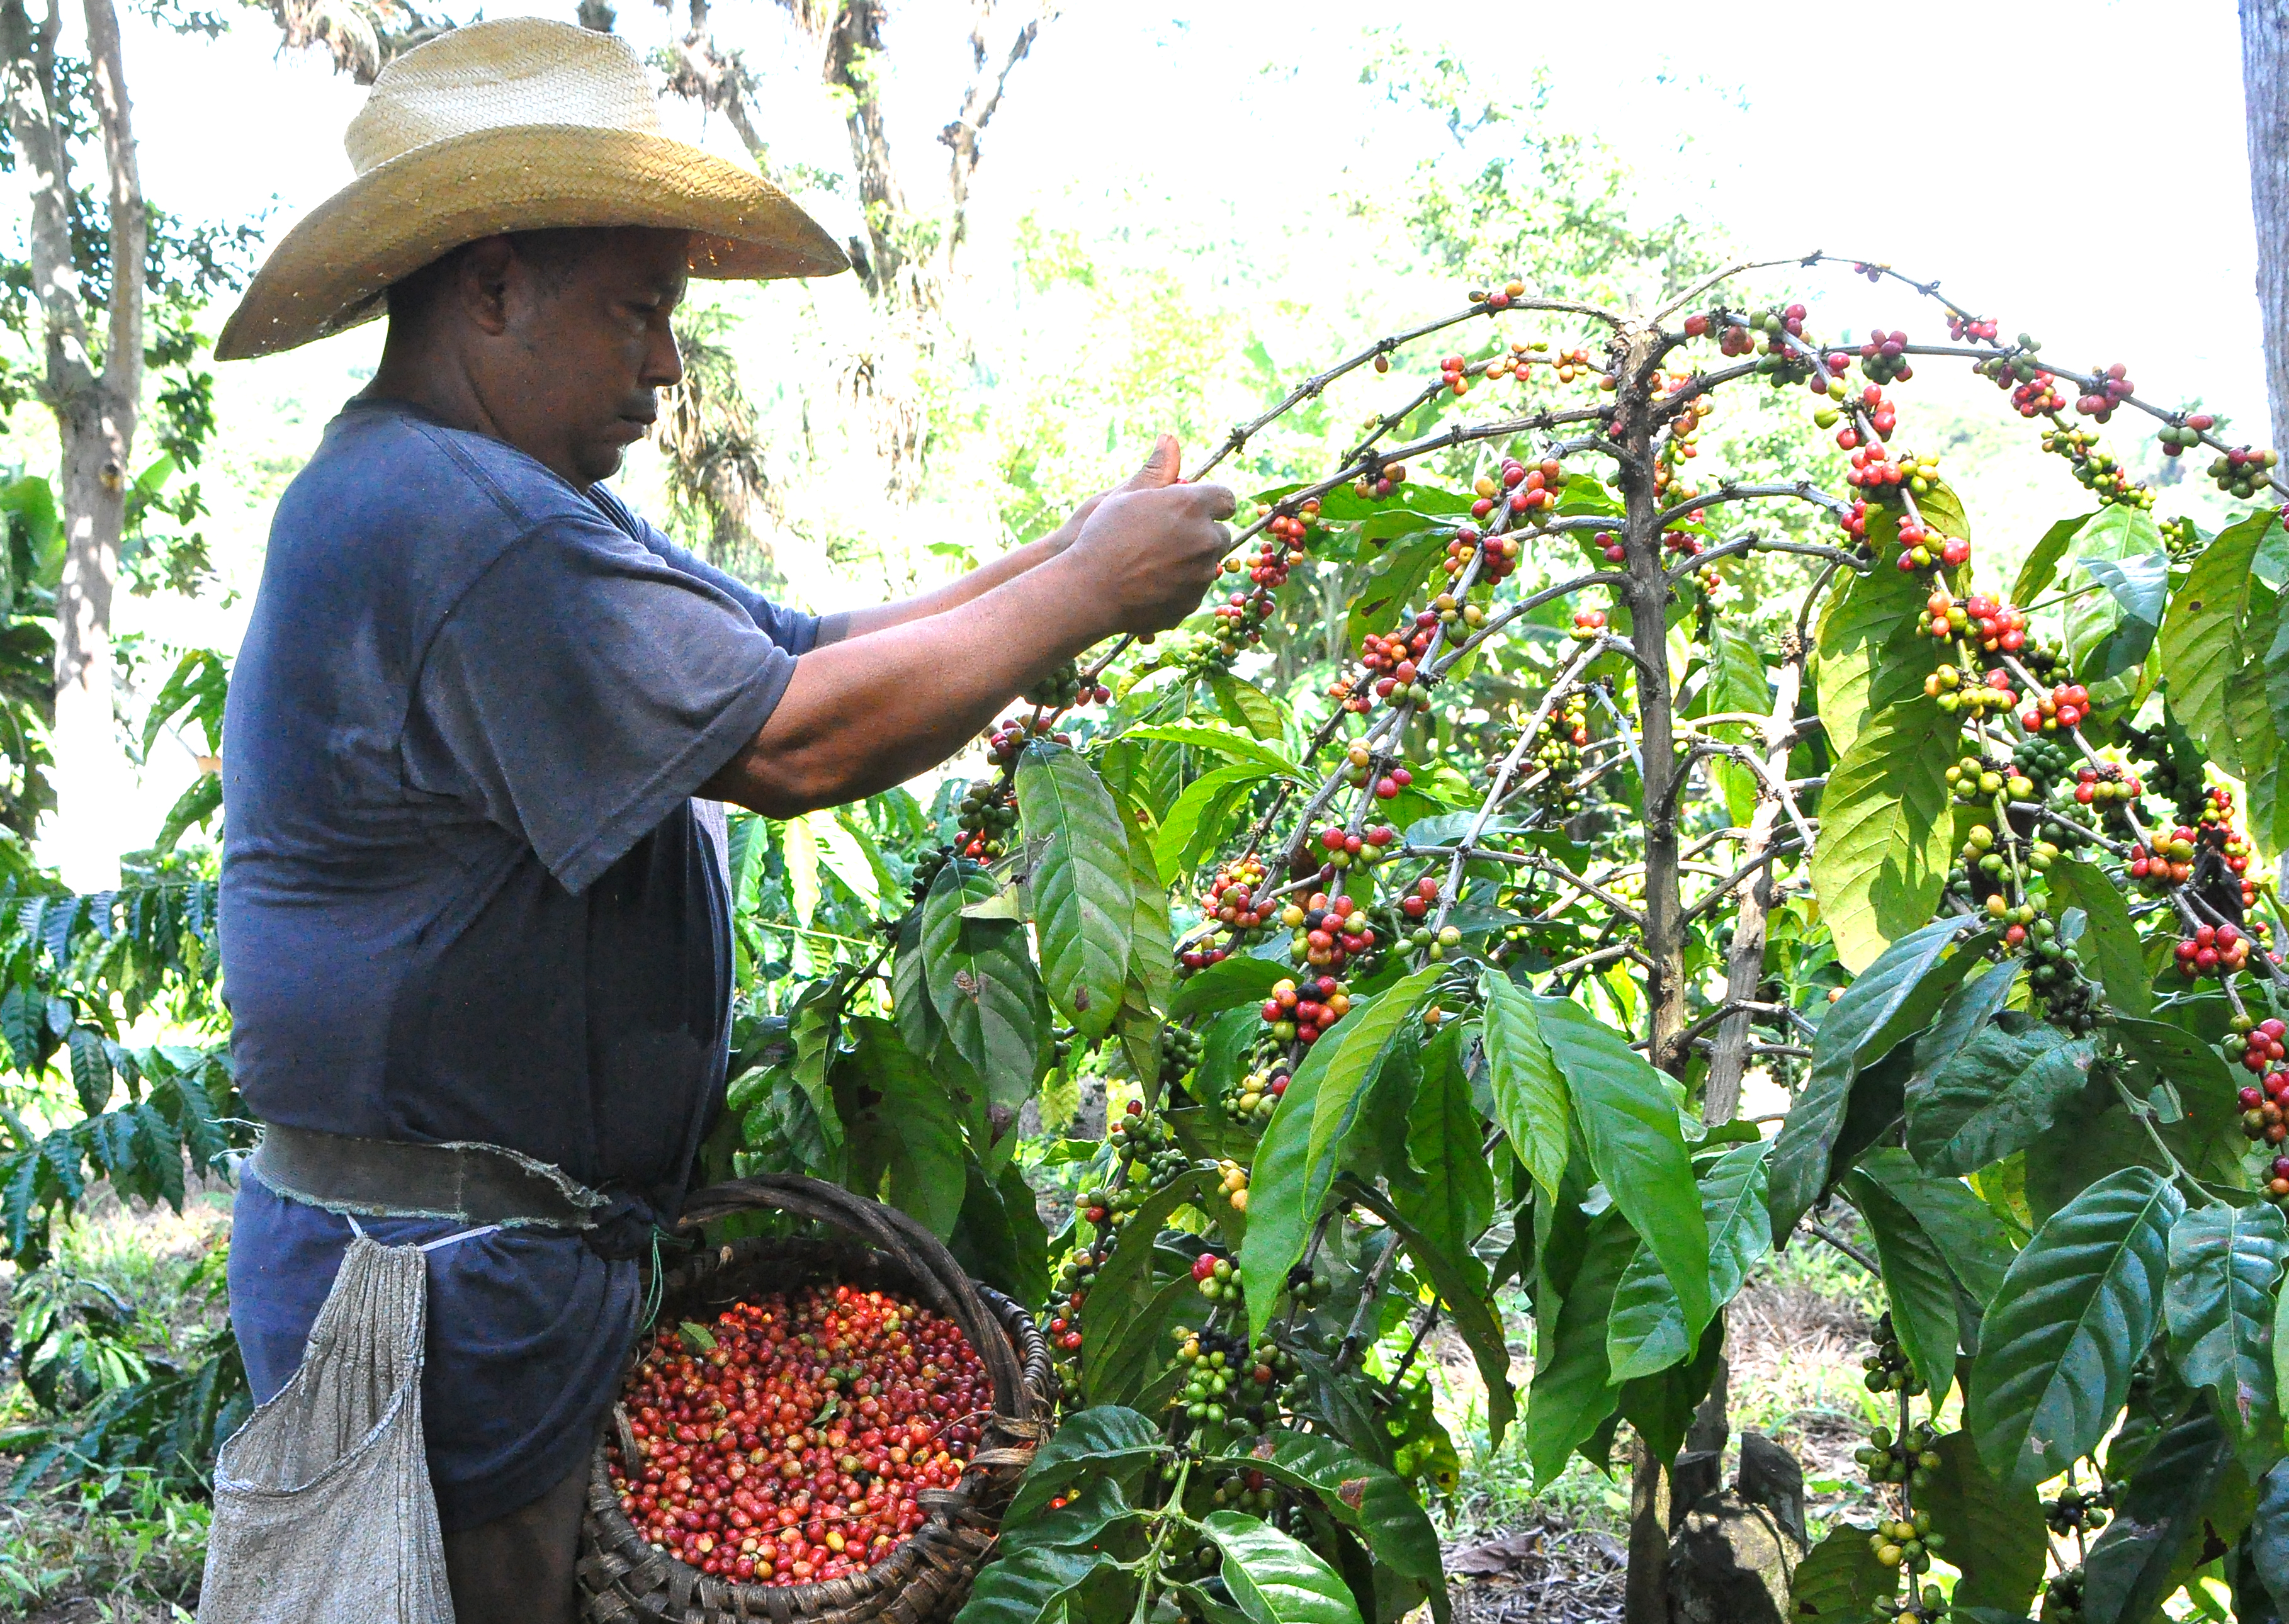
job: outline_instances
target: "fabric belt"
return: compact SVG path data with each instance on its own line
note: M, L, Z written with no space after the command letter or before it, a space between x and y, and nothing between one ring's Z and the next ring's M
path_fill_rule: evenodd
M443 1219L474 1226L542 1226L584 1232L595 1229L621 1201L573 1181L555 1166L507 1148L482 1142L420 1143L372 1139L272 1124L245 1166L280 1196L341 1214L381 1217Z

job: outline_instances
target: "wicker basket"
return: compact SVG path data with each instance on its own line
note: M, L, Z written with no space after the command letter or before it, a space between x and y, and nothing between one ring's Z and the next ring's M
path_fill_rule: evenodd
M605 1440L600 1439L593 1461L578 1570L584 1618L592 1624L716 1624L716 1620L769 1620L777 1624L936 1624L958 1610L994 1540L997 1519L1049 1427L1054 1383L1046 1345L1024 1307L969 1279L945 1247L921 1226L895 1210L818 1180L773 1174L723 1183L698 1193L685 1204L687 1229L737 1213L771 1208L819 1221L852 1238L830 1240L746 1238L709 1251L674 1270L662 1283L660 1320L704 1319L732 1302L822 1279L903 1291L958 1324L987 1367L995 1407L964 1475L956 1485L916 1495L926 1522L881 1562L859 1574L793 1586L747 1585L708 1574L648 1545L622 1510L607 1473ZM634 1451L634 1435L621 1433L624 1453Z

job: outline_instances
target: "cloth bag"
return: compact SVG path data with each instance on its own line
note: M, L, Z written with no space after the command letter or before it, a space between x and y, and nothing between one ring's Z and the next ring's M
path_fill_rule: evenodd
M383 1246L360 1233L352 1241L311 1332L304 1361L290 1381L223 1445L215 1473L212 1523L198 1618L200 1624L454 1624L439 1521L427 1469L419 1386L427 1319L427 1246Z

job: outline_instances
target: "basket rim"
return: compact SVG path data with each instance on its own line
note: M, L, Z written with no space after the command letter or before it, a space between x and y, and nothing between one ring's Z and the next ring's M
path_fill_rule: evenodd
M967 1469L955 1485L916 1495L926 1520L868 1568L833 1580L778 1586L711 1574L646 1540L619 1505L608 1469L609 1449L624 1411L616 1397L592 1452L586 1531L598 1547L616 1550L633 1566L650 1561L665 1564L670 1590L695 1590L702 1604L729 1610L731 1615L788 1619L852 1608L907 1588L937 1547L975 1543L962 1535L987 1522L984 1502L998 1489L1010 1486L1046 1432L1054 1382L1046 1343L1024 1304L965 1275L995 1331L1009 1344L1020 1373L1011 1414L1003 1413L1001 1393ZM900 1279L929 1308L931 1294L905 1260L848 1232L840 1236L751 1237L722 1244L679 1264L663 1282L659 1320L667 1320L671 1305L730 1271L745 1271L792 1254L809 1253L811 1268L857 1260ZM958 1313L947 1315L975 1343L977 1335ZM643 1356L633 1349L620 1381Z

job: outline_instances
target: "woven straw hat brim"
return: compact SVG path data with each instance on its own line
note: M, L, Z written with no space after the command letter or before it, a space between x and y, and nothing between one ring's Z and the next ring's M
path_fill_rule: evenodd
M278 243L248 287L215 346L219 361L277 354L379 316L386 288L464 243L504 232L576 227L643 227L691 231L690 275L699 278L745 280L825 275L849 268L844 253L807 213L762 179L690 144L662 135L585 125L531 124L497 127L430 143L374 167L314 210Z

